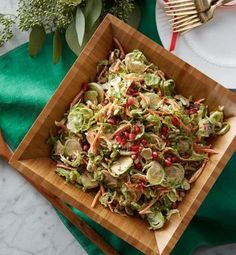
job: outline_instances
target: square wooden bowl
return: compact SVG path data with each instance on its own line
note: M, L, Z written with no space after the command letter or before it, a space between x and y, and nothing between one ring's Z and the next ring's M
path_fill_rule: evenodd
M52 98L41 113L24 139L21 143L10 161L11 165L29 178L33 180L64 201L77 208L97 222L146 254L169 254L178 240L219 175L235 149L236 113L236 96L231 92L177 57L173 55L157 44L126 24L111 15L107 15L64 79ZM219 153L211 157L204 171L188 193L179 207L181 216L173 216L165 228L155 232L148 230L148 226L143 220L133 217L123 217L112 212L100 205L95 208L90 207L93 197L91 193L84 192L65 182L62 178L55 174L55 163L50 158L50 149L46 142L49 136L49 131L54 125L54 120L60 120L68 108L70 103L79 91L82 83L92 81L96 72L96 65L98 61L107 58L109 52L113 47L113 37L118 38L127 53L136 48L142 50L148 59L176 81L177 91L187 97L191 95L196 99L205 98L210 110L215 109L220 105L224 105L226 118L231 125L231 129L226 135L212 139L213 146Z

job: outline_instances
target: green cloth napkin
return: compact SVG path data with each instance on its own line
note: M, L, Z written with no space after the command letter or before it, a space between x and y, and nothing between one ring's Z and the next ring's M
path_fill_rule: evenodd
M48 36L45 48L37 58L31 59L27 53L27 43L21 46L0 58L0 127L3 131L5 137L12 149L16 148L46 103L50 98L73 63L76 58L70 50L65 46L63 50L63 57L57 65L52 64L52 37ZM236 167L236 155L235 153L219 178L176 246L172 254L175 255L189 255L198 246L203 244L208 245L217 245L228 243L236 242L236 200L235 191L236 175L235 171ZM79 215L121 254L138 255L142 253L105 229L74 208L72 208L73 212ZM141 0L142 19L139 30L157 42L161 44L155 25L155 0ZM92 243L58 211L58 214L62 221L89 254L94 255L103 254L96 245Z

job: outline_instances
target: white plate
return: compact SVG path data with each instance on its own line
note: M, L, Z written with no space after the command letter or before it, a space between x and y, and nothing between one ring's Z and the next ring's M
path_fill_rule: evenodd
M195 29L178 37L176 47L174 53L176 55L226 87L232 89L236 89L236 7L222 7L217 9L213 19L206 24ZM168 22L168 18L164 12L163 7L163 0L157 0L156 7L156 21L158 33L165 48L169 49L172 33L171 28Z

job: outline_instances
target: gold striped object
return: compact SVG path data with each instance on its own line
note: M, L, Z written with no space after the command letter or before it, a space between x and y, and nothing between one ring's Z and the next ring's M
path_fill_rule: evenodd
M170 0L168 1L164 1L166 14L170 17L170 23L174 32L186 32L207 22L212 19L216 8L232 1L233 0L175 0Z

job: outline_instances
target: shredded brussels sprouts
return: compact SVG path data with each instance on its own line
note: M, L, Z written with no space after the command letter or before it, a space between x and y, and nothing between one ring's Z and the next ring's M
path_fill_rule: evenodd
M125 55L123 49L119 48L111 52L107 60L99 61L97 69L97 79L93 82L83 85L81 91L73 101L70 108L61 121L56 122L58 137L53 136L50 140L53 145L52 152L52 157L57 163L56 173L75 186L84 190L92 190L97 191L92 206L98 201L110 210L122 214L133 215L137 214L147 221L151 229L156 230L163 227L172 214L178 213L177 205L182 201L185 194L191 187L193 181L198 177L210 155L216 153L206 139L213 136L225 134L231 126L224 120L223 107L219 106L215 111L209 112L207 106L203 104L204 99L195 100L191 97L187 98L176 93L176 87L174 81L166 76L157 66L147 60L144 54L137 49Z

